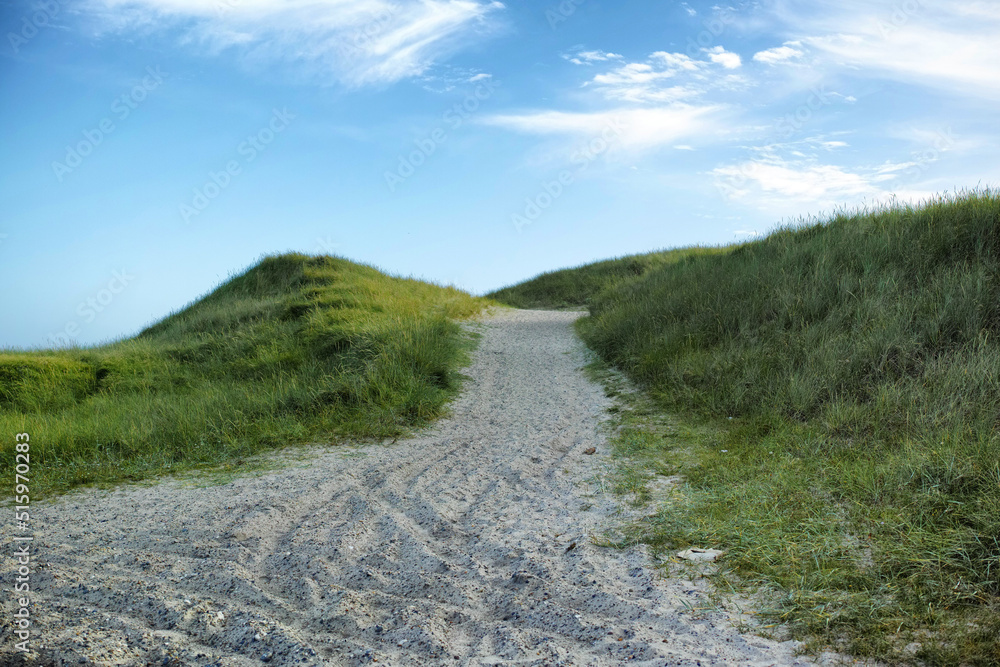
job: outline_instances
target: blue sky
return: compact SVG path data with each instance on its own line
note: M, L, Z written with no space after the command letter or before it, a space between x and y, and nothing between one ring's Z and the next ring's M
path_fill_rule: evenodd
M263 254L286 251L327 252L480 293L548 270L608 257L684 245L730 243L807 215L1000 183L1000 22L995 1L769 1L732 3L571 0L551 3L477 0L54 0L3 3L0 48L4 160L0 164L0 272L3 282L0 346L85 345L129 335L198 297Z

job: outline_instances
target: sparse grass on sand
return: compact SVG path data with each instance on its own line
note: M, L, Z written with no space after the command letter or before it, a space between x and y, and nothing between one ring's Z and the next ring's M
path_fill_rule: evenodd
M647 519L632 526L629 535L664 553L691 546L725 549L723 578L752 590L774 590L764 618L786 624L797 636L864 656L934 665L1000 665L1000 195L982 191L935 199L918 207L890 206L779 230L762 239L664 264L597 290L589 286L591 317L580 321L580 334L594 350L643 388L655 408L634 409L622 418L614 447L637 481L678 474L684 479ZM506 290L544 304L540 283ZM550 303L561 306L565 289L558 290Z
M30 433L33 501L83 484L111 484L204 466L241 466L254 454L289 444L341 437L391 437L440 415L447 399L456 391L470 341L455 321L478 313L486 303L459 290L385 275L373 268L338 258L290 254L268 257L197 302L127 340L92 348L0 353L0 429L13 444L13 433ZM7 469L13 470L13 445L2 450Z

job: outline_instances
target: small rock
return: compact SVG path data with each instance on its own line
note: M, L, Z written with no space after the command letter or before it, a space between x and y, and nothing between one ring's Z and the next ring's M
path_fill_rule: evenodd
M719 558L724 552L719 550L709 549L692 548L676 553L677 557L686 560L700 562L713 562Z

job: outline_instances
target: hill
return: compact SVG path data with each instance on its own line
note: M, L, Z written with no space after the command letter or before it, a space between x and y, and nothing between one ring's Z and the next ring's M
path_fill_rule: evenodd
M290 254L268 257L198 301L127 340L95 348L0 353L0 432L30 434L34 493L55 492L83 484L131 480L199 465L232 464L269 447L334 437L390 437L440 414L447 399L457 390L466 340L455 320L476 314L486 302L455 289L384 275L375 269L338 258ZM13 470L13 453L5 449L5 457Z
M642 254L622 257L544 273L530 280L493 291L486 296L508 305L519 308L568 308L585 306L591 303L597 293L613 284L642 275L656 268L679 261L687 257L716 254L725 251L717 248L695 248L658 251Z
M938 664L1000 665L1000 266L1000 195L987 191L936 199L918 207L893 206L782 230L723 252L698 254L594 286L592 265L559 276L563 284L588 284L590 315L579 328L587 344L645 390L655 406L645 420L624 421L618 444L636 470L683 475L683 490L647 521L633 527L633 536L663 551L694 545L727 549L726 563L752 586L776 586L784 595L772 616L819 642L844 642L857 654ZM539 279L495 295L538 294ZM561 306L564 298L555 292L546 305Z

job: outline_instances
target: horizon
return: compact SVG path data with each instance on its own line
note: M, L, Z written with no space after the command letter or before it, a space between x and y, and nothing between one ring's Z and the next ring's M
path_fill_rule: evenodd
M917 203L939 194L998 187L1000 172L996 104L1000 99L1000 21L982 1L811 2L778 0L715 3L564 0L533 7L485 0L291 0L95 0L17 1L3 12L0 76L11 103L0 112L9 130L8 157L0 168L0 270L5 280L0 349L33 349L121 340L185 307L266 256L291 252L338 255L397 276L421 279L482 294L544 273L616 257L681 247L737 244L803 218L813 220L890 202Z

